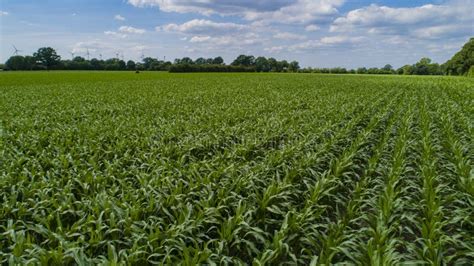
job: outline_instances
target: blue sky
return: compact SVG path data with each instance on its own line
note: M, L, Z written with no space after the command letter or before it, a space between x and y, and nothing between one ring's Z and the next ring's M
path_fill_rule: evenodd
M13 45L21 50L20 55L32 54L38 47L51 46L64 58L70 58L72 53L84 56L88 48L92 57L112 58L118 53L126 59L138 60L141 55L170 59L187 56L193 58L223 56L227 63L240 54L260 55L282 59L299 61L302 66L329 67L339 66L346 67L380 67L388 63L396 67L409 63L414 63L422 57L429 57L438 62L444 62L470 38L474 36L474 0L400 0L396 1L374 0L171 0L0 0L0 63L4 61L13 54Z

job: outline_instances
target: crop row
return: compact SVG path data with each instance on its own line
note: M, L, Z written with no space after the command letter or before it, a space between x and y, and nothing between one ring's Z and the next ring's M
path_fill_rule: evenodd
M0 263L61 265L68 264L86 265L103 263L118 264L253 264L257 265L353 263L367 265L385 265L405 262L435 264L467 264L474 259L474 199L472 130L474 93L470 79L441 78L225 74L218 75L202 74L180 75L144 73L143 78L114 73L103 74L108 82L101 82L86 73L22 74L37 82L21 81L9 84L0 90L1 149L0 170ZM61 75L61 82L48 81L47 75Z

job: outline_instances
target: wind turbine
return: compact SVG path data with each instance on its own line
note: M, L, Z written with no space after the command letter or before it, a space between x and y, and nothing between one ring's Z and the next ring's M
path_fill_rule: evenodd
M124 56L122 51L121 56L122 61L124 61Z
M12 45L14 49L14 55L16 56L20 54L18 53L23 51L21 50L19 50L15 47L17 46Z
M99 54L99 57L101 61L102 59L102 54Z
M116 59L120 59L119 58L120 53L119 52L116 52L115 56L116 54Z
M90 60L90 53L88 48L87 47L86 57L87 55L87 60Z
M68 52L71 54L73 60L75 57L75 53L71 51L72 52Z

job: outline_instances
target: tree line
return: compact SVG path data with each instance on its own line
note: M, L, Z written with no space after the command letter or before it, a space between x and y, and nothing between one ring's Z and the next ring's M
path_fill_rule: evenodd
M339 67L331 68L304 68L299 72L310 73L320 73L343 74L382 74L386 75L390 74L407 75L444 75L446 71L443 65L439 65L438 63L434 63L428 58L422 58L420 61L412 65L406 65L397 69L393 68L390 64L388 64L381 68L367 68L363 67L355 69L348 69Z
M274 58L257 57L244 55L238 56L230 65L226 65L222 57L208 58L199 58L195 60L188 57L180 58L176 59L172 62L150 57L143 58L139 63L132 60L125 61L118 58L113 58L102 60L95 58L88 60L78 55L70 60L62 60L55 50L49 46L41 48L31 56L14 55L7 60L4 67L5 70L105 70L124 71L128 70L141 71L139 70L156 71L185 72L297 72L300 68L297 61L289 62L285 60L279 61Z
M191 58L187 57L180 59L176 59L174 63L169 70L171 72L298 72L300 69L299 63L296 61L289 62L285 60L279 61L275 58L257 57L250 55L239 55L230 65L226 65L221 57L217 57L213 59L209 59L199 58L193 61Z
M335 68L305 68L300 70L300 72L309 73L321 73L344 74L387 74L410 75L461 75L474 77L474 38L470 38L470 40L449 60L443 64L434 63L430 58L421 58L417 63L410 65L405 65L395 70L390 64L388 64L381 68L366 68L364 67L356 69L349 69L337 67Z
M173 62L150 57L143 58L139 63L132 60L125 61L118 58L112 58L105 60L95 58L88 60L78 55L70 60L63 60L52 47L41 48L31 56L14 55L8 59L3 67L6 70L92 70L139 71L143 70L152 71L187 72L289 72L312 73L353 74L388 74L411 75L467 75L474 76L474 38L472 38L449 60L443 64L434 63L430 58L423 58L413 65L408 65L395 69L389 64L381 68L366 68L348 69L339 67L333 68L300 68L299 63L295 61L289 62L285 60L280 61L274 58L256 57L249 55L239 55L228 66L220 56L213 58L198 58L194 60L188 57L177 59Z

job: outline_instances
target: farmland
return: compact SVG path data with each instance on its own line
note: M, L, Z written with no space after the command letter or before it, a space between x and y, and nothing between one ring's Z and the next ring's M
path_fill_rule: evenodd
M473 166L474 80L469 78L291 74L195 74L87 72L0 73L0 264L133 264L253 264L257 265L350 263L364 265L386 265L407 262L437 265L470 264L474 259L474 176Z

